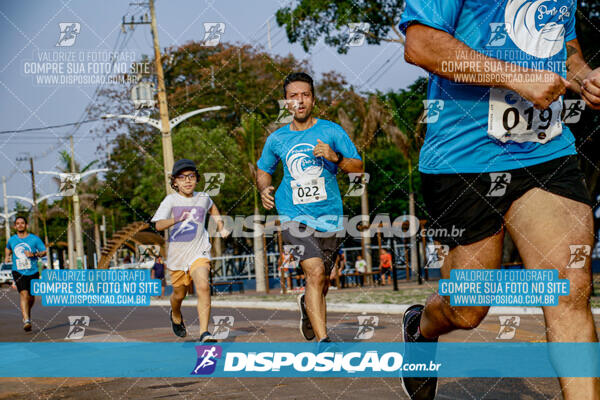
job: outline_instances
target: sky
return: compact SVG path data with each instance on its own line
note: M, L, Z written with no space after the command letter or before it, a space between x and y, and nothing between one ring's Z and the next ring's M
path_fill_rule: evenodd
M120 34L122 17L134 15L138 18L147 9L124 0L85 1L81 0L5 1L0 3L0 27L2 38L0 45L0 109L1 131L26 129L70 123L80 120L96 89L96 84L40 83L36 66L60 53L77 65L79 60L105 54L113 49ZM365 45L351 48L347 55L341 55L320 41L308 54L297 44L290 44L283 29L277 26L274 15L278 8L291 4L291 0L262 0L258 1L228 0L156 0L158 31L161 48L202 40L205 33L204 23L217 22L225 24L225 32L221 40L232 43L268 47L267 20L271 29L271 52L280 55L293 54L296 58L309 60L318 80L322 73L333 70L339 72L353 85L367 91L405 88L420 76L424 75L423 71L406 63L402 55L403 49L399 43L384 43L378 46ZM75 159L83 166L95 159L103 160L106 156L103 150L98 150L101 140L88 131L94 127L94 123L83 125L78 129L64 127L41 131L0 134L0 164L2 175L7 177L7 195L32 196L28 157L33 157L35 171L55 171L60 167L59 154L61 150L69 150L68 136L74 134ZM149 25L138 25L120 54L137 58L152 54L152 39ZM58 188L50 175L36 174L37 196L58 192ZM61 37L61 24L79 23L79 31L71 45L68 38ZM13 208L14 200L9 200L9 208ZM102 63L97 62L93 64L100 69ZM102 75L91 71L90 76ZM62 61L63 67L68 63L68 59Z

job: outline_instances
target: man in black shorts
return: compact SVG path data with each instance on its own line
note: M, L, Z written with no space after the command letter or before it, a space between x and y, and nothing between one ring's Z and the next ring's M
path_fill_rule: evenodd
M435 239L451 248L442 265L442 278L449 278L451 269L496 269L500 267L504 234L507 230L514 241L526 269L557 269L560 278L570 280L570 295L561 297L557 306L543 306L547 340L551 342L598 342L590 307L591 265L589 256L582 268L568 268L572 247L592 247L594 231L590 198L578 162L574 136L561 120L562 96L568 88L577 93L590 108L600 109L600 70L591 70L584 60L575 33L576 1L556 0L552 2L515 1L407 0L399 28L406 34L405 59L430 72L426 118L427 132L420 156L419 166L428 219L432 228L446 230ZM404 342L436 342L439 336L457 329L475 329L487 314L489 306L450 306L448 297L433 294L424 305L414 305L406 311L403 321ZM573 378L559 377L565 399L600 399L600 379L585 377ZM412 399L433 399L437 389L437 377L419 378L403 377L403 386Z
M46 249L44 244L40 238L33 234L27 232L27 220L23 216L18 216L15 220L14 226L17 233L10 238L6 246L6 250L5 263L9 263L12 259L12 272L15 283L20 296L20 304L23 320L23 329L29 332L32 328L30 313L35 301L35 296L30 295L31 289L31 280L35 279L39 279L38 262L38 257L43 257L46 253Z
M277 130L268 137L257 165L257 183L264 208L271 209L275 204L283 222L282 235L284 243L296 249L294 257L298 258L306 277L306 293L298 297L301 314L300 330L306 340L311 340L316 336L318 341L330 342L326 328L326 310L325 297L329 284L329 276L336 259L343 222L343 211L341 198L336 179L338 168L347 173L362 172L362 162L356 148L344 130L338 125L329 121L315 118L311 115L315 102L313 79L305 73L292 73L284 80L283 89L288 108L293 115L293 122ZM274 198L271 193L275 189L271 186L272 176L280 160L283 164L284 176Z

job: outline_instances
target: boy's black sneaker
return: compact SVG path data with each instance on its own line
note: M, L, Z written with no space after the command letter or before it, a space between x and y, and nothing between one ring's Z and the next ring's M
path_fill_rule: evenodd
M402 376L402 385L404 390L411 400L433 400L436 396L438 381L437 376L425 377L406 377ZM405 343L426 342L437 342L437 339L427 339L422 336L419 331L419 326L421 317L424 307L423 305L413 305L406 310L403 319L403 335ZM413 351L408 351L408 346L405 347L404 361L410 363L415 359L416 354L409 354ZM428 356L433 357L434 353Z
M217 342L217 339L214 338L210 332L206 331L200 336L200 341L204 343L208 343Z
M299 327L301 333L306 340L310 341L315 338L315 334L311 324L310 320L306 311L305 302L305 294L300 294L297 298L298 303L301 315Z
M172 310L169 310L169 315L172 326L173 331L176 336L181 337L186 337L187 333L185 325L183 320L183 316L181 314L181 321L178 325L173 321L172 314Z

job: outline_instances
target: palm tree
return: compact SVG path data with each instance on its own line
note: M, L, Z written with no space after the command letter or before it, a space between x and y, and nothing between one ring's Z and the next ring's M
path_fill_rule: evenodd
M342 127L348 134L357 147L362 156L364 169L366 170L366 152L369 146L372 144L376 134L382 127L384 123L384 109L377 96L371 95L367 100L353 91L347 91L344 96L347 101L341 103L350 105L350 115L344 108L340 107L337 113L338 118ZM361 196L361 208L363 232L361 239L363 257L367 263L367 271L372 273L373 263L370 249L371 247L371 239L369 231L370 221L368 197L368 189L363 175L364 190Z
M69 269L75 265L74 246L73 220L72 205L72 197L68 198L64 198L60 201L63 203L63 209L66 209L68 218L67 233ZM72 162L70 153L64 150L59 153L59 171L64 173L77 172L84 172L91 168L98 161L96 160L89 163L82 168L80 166L76 161ZM60 188L61 183L59 177L55 177L53 178ZM71 166L73 163L74 171L71 170ZM77 185L80 186L85 183L81 182Z
M391 93L386 96L385 105L385 121L384 130L389 138L397 147L401 152L408 163L407 167L409 188L409 215L416 216L413 182L413 160L417 159L424 140L424 124L417 122L422 120L425 111L414 111L415 106L421 110L421 99L415 94L422 90L426 85L427 81L423 79L418 81L410 87L410 91L406 91L399 95ZM410 239L410 246L411 250L410 263L413 273L417 273L418 257L416 240L416 236L412 235ZM402 116L399 112L402 108L406 109L407 115ZM413 118L409 117L414 114L419 116L413 124ZM406 132L399 128L398 125L407 127ZM417 278L421 282L420 277Z
M266 136L265 134L265 127L261 117L256 114L247 114L242 116L241 125L233 131L239 146L247 157L248 165L248 170L253 182L253 188L254 214L255 217L260 214L256 181L256 170L255 166L258 158L258 154ZM256 285L257 292L265 292L268 290L267 281L268 277L266 269L266 256L264 242L264 233L260 228L259 219L255 219L253 226L254 235L253 240L253 245L255 265ZM270 132L272 125L266 128Z

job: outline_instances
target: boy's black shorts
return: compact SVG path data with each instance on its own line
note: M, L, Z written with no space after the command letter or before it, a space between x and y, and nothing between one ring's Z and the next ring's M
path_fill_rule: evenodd
M533 166L501 172L487 173L435 174L421 174L423 195L428 216L427 233L442 244L447 245L451 248L476 242L499 232L503 226L503 219L511 204L532 188L538 188L592 206L592 202L584 180L584 176L579 168L577 156L567 156Z

